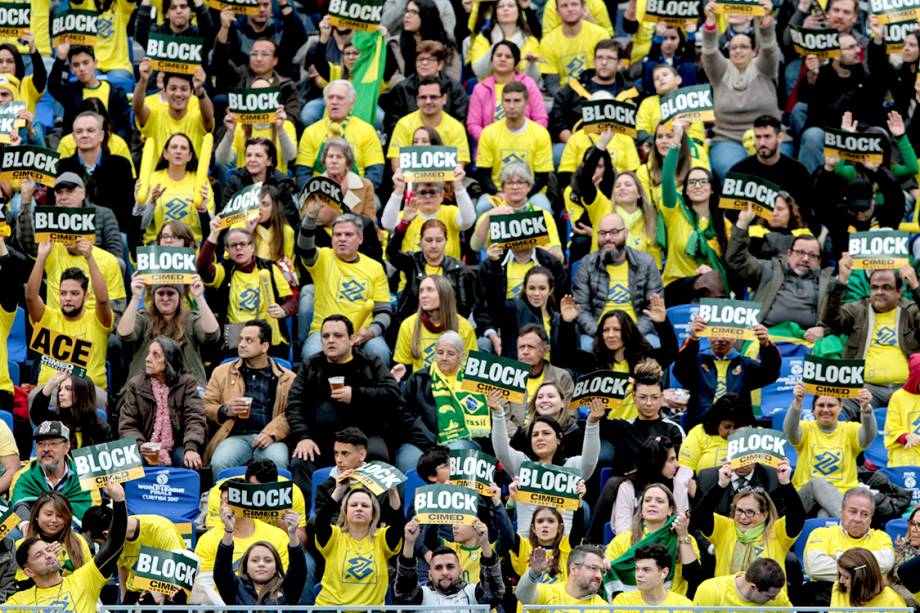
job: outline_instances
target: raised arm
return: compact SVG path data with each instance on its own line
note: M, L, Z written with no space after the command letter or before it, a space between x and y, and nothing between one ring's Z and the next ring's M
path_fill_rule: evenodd
M86 258L90 275L90 280L95 299L95 310L96 316L99 321L104 327L108 328L113 324L114 316L109 300L108 289L104 278L96 262L92 251L93 245L84 239L80 239L76 246L77 250L82 256Z
M793 393L793 400L784 419L783 424L784 433L791 444L797 445L801 442L803 435L803 431L800 424L803 410L802 402L805 393L804 384L800 381L794 386Z
M30 320L36 323L42 319L45 308L45 304L39 294L42 280L44 273L44 265L53 245L49 242L38 243L37 256L26 285L25 298Z
M150 110L146 104L146 93L148 86L149 79L152 73L152 69L150 63L149 58L144 58L139 67L139 77L134 89L132 101L132 109L139 125L143 127L149 118L150 114Z
M124 547L127 527L127 510L124 490L120 484L110 483L103 489L111 499L113 506L113 515L107 538L94 558L94 563L103 577L110 577L116 572L118 559Z

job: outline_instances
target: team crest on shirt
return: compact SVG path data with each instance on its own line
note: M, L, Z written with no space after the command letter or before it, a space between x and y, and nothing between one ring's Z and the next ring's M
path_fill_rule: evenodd
M920 412L912 412L908 414L911 426L911 431L913 434L920 435Z
M103 17L102 15L98 15L96 19L97 33L98 37L105 39L111 38L113 34L113 22L112 18Z
M517 283L509 288L508 293L510 297L517 297L520 293L523 287L523 279L521 282Z
M504 109L502 104L497 104L494 116L494 121L500 121L505 118L505 114Z
M373 581L368 578L374 575L375 567L374 561L372 558L357 552L351 557L347 557L344 561L343 583L372 583Z
M567 56L563 56L564 67L568 75L573 78L577 78L582 73L586 67L586 63L585 54L582 52L581 52Z
M623 304L630 302L630 294L628 288L622 284L616 283L609 287L607 298L608 303Z
M842 470L843 448L839 447L827 447L813 446L813 452L814 462L812 468L812 475L833 481L839 481L843 478Z
M351 277L345 277L340 280L339 288L338 299L353 303L366 300L367 284L358 279Z
M41 606L56 610L62 610L66 612L71 612L76 610L75 604L71 593L69 592L70 591L58 594L54 597L40 602L35 602L35 606Z
M434 357L436 347L436 343L432 343L423 349L423 354L422 356L425 364L430 365Z
M178 197L174 197L163 205L165 210L164 215L167 220L172 221L179 221L185 218L188 214L188 203L184 198Z
M887 346L897 346L897 336L894 328L889 326L882 326L878 331L874 340L876 345Z
M512 163L527 163L527 154L525 151L513 149L502 149L501 152L503 166Z
M239 294L239 305L241 310L254 312L257 310L260 291L256 288L248 288Z

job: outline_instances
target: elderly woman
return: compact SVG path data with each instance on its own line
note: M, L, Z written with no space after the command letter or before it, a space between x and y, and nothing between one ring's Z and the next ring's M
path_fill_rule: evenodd
M121 406L118 432L120 438L136 438L142 450L153 448L151 444L159 445L159 464L182 466L197 470L202 466L201 455L207 435L207 423L196 379L183 371L182 351L177 343L170 339L160 336L150 343L145 363L145 371L128 380Z
M741 141L744 133L757 117L764 115L779 117L775 82L779 77L780 51L776 40L775 21L771 14L774 4L769 0L760 0L768 12L765 17L756 18L759 44L748 34L736 34L729 44L729 60L723 56L719 47L719 31L716 19L716 0L709 0L705 8L706 18L703 28L703 46L702 65L712 85L716 121L714 129L715 136L710 151L710 162L714 172L721 180L734 164L748 156Z
M326 140L323 146L323 165L326 169L321 175L333 180L341 186L344 196L344 203L352 213L372 218L376 215L373 184L367 179L352 171L356 162L354 150L351 144L344 138L336 136ZM329 206L321 210L319 219L322 225L328 225L338 213Z

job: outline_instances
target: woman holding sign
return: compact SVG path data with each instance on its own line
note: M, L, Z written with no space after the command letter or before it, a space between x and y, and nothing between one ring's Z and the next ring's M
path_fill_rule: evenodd
M524 429L518 429L511 439L510 443L513 448L525 453L530 444L525 430L540 416L547 416L556 420L563 432L563 447L570 453L581 453L584 436L584 430L579 425L573 414L569 409L566 400L566 395L560 384L556 382L543 382L537 388L528 402L526 418L524 422Z
M574 469L580 473L583 480L589 479L596 468L600 450L599 423L603 418L606 410L601 400L593 400L587 421L581 455L568 457L563 444L564 433L556 420L547 416L537 416L526 431L530 445L525 453L510 447L506 415L510 410L510 403L504 399L500 391L494 390L487 395L488 405L492 412L492 443L496 456L508 474L517 480L523 461L531 461ZM536 508L534 504L521 502L517 506L518 533L525 536ZM567 533L571 530L573 512L565 509L562 513Z
M365 487L350 487L350 478L353 471L349 470L342 474L327 504L318 511L315 524L317 548L324 557L326 562L320 592L316 599L316 606L371 606L384 604L388 585L387 561L399 552L403 536L405 517L399 495L394 487L388 490L389 503L380 507L375 496ZM338 522L334 517L338 512Z

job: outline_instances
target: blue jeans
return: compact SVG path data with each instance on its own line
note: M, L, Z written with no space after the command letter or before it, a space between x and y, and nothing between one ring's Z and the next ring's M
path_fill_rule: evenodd
M747 151L740 142L726 140L712 141L709 154L711 168L714 174L722 181L731 168L737 163L749 156Z
M413 444L407 443L400 446L396 454L395 463L396 467L404 473L416 468L419 460L423 454L422 450ZM465 450L470 449L479 450L480 446L475 441L468 439L459 439L448 442L444 445L450 449L457 450Z
M824 153L823 155L825 134L823 128L811 127L805 130L801 137L798 157L799 161L806 169L811 174L824 164Z
M383 337L378 336L373 338L360 347L367 353L379 357L385 365L389 366L391 354L388 346ZM305 359L322 351L321 337L319 332L314 332L308 336L303 346L302 358Z
M290 455L286 444L282 442L276 442L263 449L253 448L251 444L256 434L229 436L219 444L215 450L211 459L211 468L215 481L220 472L227 468L246 465L253 460L266 458L270 460L279 468L286 469Z
M552 145L552 149L553 163L554 169L558 169L566 144L564 143L556 143Z

